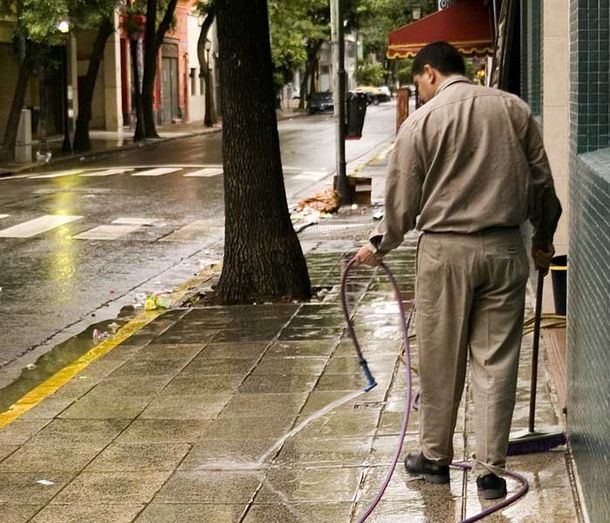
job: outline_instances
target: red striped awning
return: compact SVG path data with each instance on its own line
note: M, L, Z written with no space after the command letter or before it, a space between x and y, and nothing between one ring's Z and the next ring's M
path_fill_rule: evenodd
M461 53L468 55L485 55L493 53L493 41L492 16L490 8L483 0L461 0L457 4L432 14L389 33L387 55L388 59L413 57L422 48L429 43L442 40L450 43L459 49Z

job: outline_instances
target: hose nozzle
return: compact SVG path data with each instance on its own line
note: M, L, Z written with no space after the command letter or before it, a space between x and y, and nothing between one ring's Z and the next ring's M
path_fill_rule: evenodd
M367 379L368 383L364 389L365 392L368 392L378 385L371 372L365 359L359 360L359 362Z

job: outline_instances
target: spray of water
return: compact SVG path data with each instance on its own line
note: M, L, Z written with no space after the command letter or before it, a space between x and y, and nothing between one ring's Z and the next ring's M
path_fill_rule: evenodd
M285 435L280 438L265 451L257 461L253 462L225 461L214 463L210 463L200 467L200 470L235 471L256 471L266 468L266 460L276 452L287 440L300 432L310 424L331 411L351 401L366 392L362 390L347 395L329 404L323 408L317 411L300 423Z

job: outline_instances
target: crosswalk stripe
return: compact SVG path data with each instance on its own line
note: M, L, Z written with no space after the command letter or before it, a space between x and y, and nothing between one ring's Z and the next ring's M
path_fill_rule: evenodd
M131 176L159 176L176 172L182 170L182 168L157 168L144 171L132 173Z
M74 236L72 237L75 239L98 240L113 240L122 237L142 227L139 225L101 225L94 228Z
M130 168L122 168L120 169L110 169L81 174L80 177L102 177L125 173L132 172L136 169Z
M159 240L160 241L189 242L187 241L199 241L207 234L214 231L222 230L222 225L220 225L216 222L211 220L197 220L192 222L178 230Z
M204 168L202 169L185 174L184 177L211 177L220 175L224 172L222 168Z
M84 172L82 169L72 169L74 170L59 171L46 174L29 176L29 178L38 179L48 179L61 177L78 175Z
M44 215L44 216L10 227L6 229L0 230L0 237L5 238L29 238L65 224L81 219L83 216L51 215Z
M161 220L153 218L148 218L126 217L121 217L112 221L111 224L122 225L152 225L157 223L161 221Z
M0 214L0 219L4 218L9 217L9 214Z

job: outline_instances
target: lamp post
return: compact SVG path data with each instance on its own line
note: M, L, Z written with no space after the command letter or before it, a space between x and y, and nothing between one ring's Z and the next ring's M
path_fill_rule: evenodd
M418 5L414 5L413 7L412 5L412 19L415 20L419 20L421 17L422 11L422 7Z
M346 90L345 51L343 9L343 0L333 0L331 3L331 13L333 34L337 37L334 43L336 51L336 90L334 94L336 122L336 188L341 197L342 204L351 204L351 200L346 172L346 154L345 150L346 118L346 102L345 104Z
M58 23L57 28L60 32L66 36L62 54L63 70L63 120L64 140L62 146L62 152L71 153L72 151L71 135L72 111L72 89L70 79L70 70L68 66L69 55L68 51L70 24L69 20L65 19Z
M215 117L213 114L213 103L212 92L211 77L210 54L212 43L209 39L206 39L204 47L206 55L206 62L204 75L205 91L205 106L204 125L207 127L212 127L214 123Z

